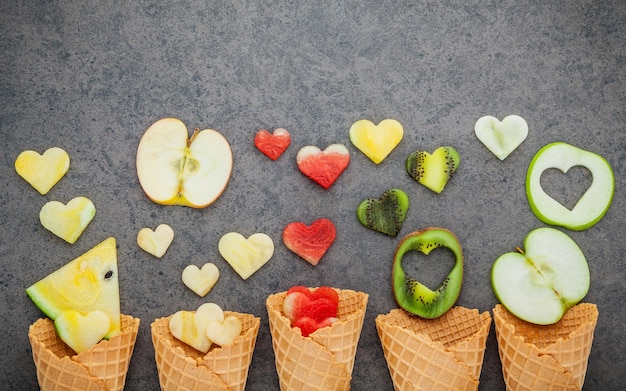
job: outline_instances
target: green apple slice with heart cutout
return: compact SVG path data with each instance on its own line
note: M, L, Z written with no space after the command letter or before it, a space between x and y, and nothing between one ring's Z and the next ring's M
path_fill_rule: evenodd
M560 320L566 311L584 298L589 290L590 276L586 257L574 240L564 233L554 228L545 227L532 230L525 238L523 251L505 253L494 262L491 272L491 281L493 290L498 300L514 315L528 322L542 325L553 324Z
M581 149L563 142L555 142L545 146L538 151L530 163L527 173L526 182L526 193L531 208L537 217L545 223L553 225L562 226L575 231L582 231L596 224L607 212L611 204L614 193L615 181L612 169L606 159L595 153ZM542 173L548 169L555 168L565 173L574 166L582 166L590 171L592 178L592 183L571 210L567 208L546 193L540 183Z

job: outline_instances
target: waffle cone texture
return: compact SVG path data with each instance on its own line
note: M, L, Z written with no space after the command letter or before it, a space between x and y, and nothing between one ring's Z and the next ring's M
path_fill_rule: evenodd
M496 305L493 312L498 347L506 389L510 391L533 390L581 390L584 383L589 355L591 350L594 332L598 316L597 306L589 303L581 303L569 309L560 321L552 325L545 326L532 324L519 319L509 312L500 304Z
M235 316L242 322L242 333L236 337L232 344L224 347L214 347L206 354L196 350L173 336L169 329L169 323L170 317L156 319L151 325L152 340L155 351L155 358L161 389L165 391L176 390L185 391L244 390L260 324L260 318L247 314L224 311L224 317Z
M78 390L93 391L97 390L108 391L116 391L123 390L128 369L139 327L140 320L127 315L121 315L121 333L108 340L103 340L84 352L77 354L60 339L55 330L53 321L47 318L39 319L29 327L29 336L40 389L44 391L73 391Z
M286 292L277 293L269 296L266 301L269 318L269 324L280 388L282 391L295 390L301 391L310 390L330 391L337 390L349 390L357 347L359 341L366 310L368 295L362 292L335 289L339 295L338 320L330 326L316 330L307 337L303 337L299 328L291 326L290 320L285 316L282 310Z
M483 361L486 343L490 329L491 317L488 312L480 313L476 310L456 306L437 319L425 319L413 316L401 309L393 309L387 314L377 316L375 322L389 371L396 391L413 390L477 390Z

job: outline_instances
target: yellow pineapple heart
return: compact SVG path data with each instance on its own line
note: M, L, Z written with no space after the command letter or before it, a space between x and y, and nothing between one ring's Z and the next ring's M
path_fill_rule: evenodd
M77 353L80 353L87 350L100 341L105 337L109 330L111 321L108 315L104 311L96 310L90 312L84 316L77 311L73 310L69 310L61 313L54 321L55 327L60 339L62 340Z
M274 244L271 238L267 235L263 233L256 233L247 238L236 232L230 232L221 237L218 243L218 250L222 256L231 266L244 280L248 278L270 260L274 252Z
M169 247L174 238L174 231L168 224L161 224L153 231L147 227L140 230L137 237L137 242L140 248L149 253L159 258L163 256Z
M204 297L212 288L216 283L220 276L219 269L212 263L206 263L200 269L195 265L189 265L182 271L182 280L184 284L198 295Z
M80 196L73 199L65 205L57 201L51 201L47 203L41 208L39 216L42 225L57 236L72 244L75 243L95 215L96 210L92 201L85 197Z
M45 151L43 155L31 150L24 151L19 154L15 162L15 168L17 173L40 193L44 195L65 175L69 168L70 164L70 158L66 151L56 146Z
M391 119L387 119L382 121L377 125L367 120L360 120L354 123L350 128L349 135L351 142L369 158L375 163L378 164L383 161L386 157L399 143L403 137L403 127L398 121Z
M224 313L220 306L214 303L204 303L195 311L190 311L182 310L177 312L170 317L169 324L169 328L171 333L174 337L199 351L206 353L210 349L212 342L207 336L205 331L208 325L213 322L221 323L224 319Z
M242 331L242 323L240 319L232 315L227 317L221 322L210 322L206 327L205 333L210 341L217 345L222 346L220 347L231 345L236 337L240 335Z

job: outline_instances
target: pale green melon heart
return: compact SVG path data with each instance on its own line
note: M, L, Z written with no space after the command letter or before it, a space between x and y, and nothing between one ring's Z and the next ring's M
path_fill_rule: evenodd
M522 117L515 115L509 115L501 121L492 116L485 116L480 118L475 125L475 133L478 139L495 155L502 161L521 144L526 138L528 134L528 127L526 122Z

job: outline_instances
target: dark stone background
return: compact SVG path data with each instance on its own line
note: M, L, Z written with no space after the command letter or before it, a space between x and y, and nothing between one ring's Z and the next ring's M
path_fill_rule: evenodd
M149 324L156 318L212 300L226 309L253 313L263 319L248 379L248 390L278 389L264 300L268 295L296 284L329 285L368 292L370 298L352 380L354 390L393 390L373 319L395 307L390 286L391 260L395 246L403 235L426 226L447 227L459 237L465 253L465 278L458 304L488 312L496 303L489 281L491 263L500 255L521 245L528 231L544 225L532 214L525 196L525 171L536 150L549 142L562 141L602 154L612 165L616 178L615 201L606 216L596 226L581 232L564 231L577 241L589 260L592 284L585 301L597 303L600 313L584 389L620 390L625 388L626 317L623 309L626 287L623 259L626 242L624 207L626 68L626 3L622 1L383 1L259 2L252 1L4 2L0 5L0 262L1 327L0 384L2 389L36 389L37 382L27 335L28 326L42 315L25 294L23 289L110 236L117 237L122 310L143 320L127 380L128 390L158 389ZM191 128L213 128L225 134L234 152L233 177L219 201L203 210L155 205L141 192L135 169L135 153L141 135L150 124L163 117L178 117ZM241 280L218 254L217 239L230 230L245 235L263 231L273 238L277 250L269 263L246 281ZM355 217L356 206L365 198L378 197L389 187L400 187L410 195L411 206L399 237L390 238L362 227ZM37 218L40 207L50 199L66 202L78 195L88 196L97 207L96 217L73 246L44 230ZM404 171L404 160L414 149L432 150L442 145L453 145L461 154L461 167L439 195L414 182ZM16 175L13 164L20 151L31 149L41 152L54 145L65 149L71 156L70 172L44 197ZM335 243L317 267L312 267L282 245L281 230L290 221L310 222L319 217L332 218L339 232ZM306 145L326 146L339 141L351 151L351 165L327 192L300 173L294 162L298 149ZM358 119L379 120L395 118L404 125L405 138L384 162L376 166L350 143L347 130ZM503 116L518 113L529 123L529 138L504 161L499 161L473 135L474 122L483 115ZM186 264L212 261L221 269L221 279L204 300L183 286L179 276ZM140 228L168 222L177 234L167 254L160 261L139 249L134 240ZM292 134L292 145L277 162L270 161L253 146L253 135L260 128L286 127ZM581 170L577 174L554 176L544 186L565 204L582 192L591 179ZM480 380L482 390L504 389L493 327ZM443 258L441 266L420 263L418 271L424 280L440 280L451 260Z

